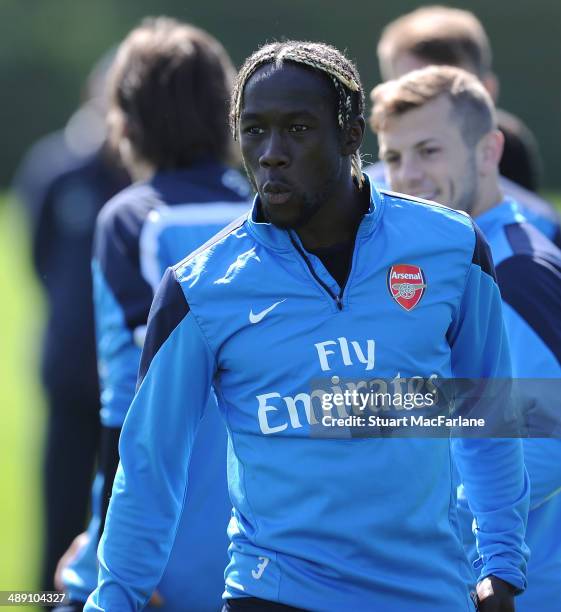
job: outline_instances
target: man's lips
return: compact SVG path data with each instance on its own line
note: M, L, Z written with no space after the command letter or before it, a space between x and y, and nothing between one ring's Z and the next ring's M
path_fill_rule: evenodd
M287 203L286 202L291 198L292 192L289 186L284 183L280 182L267 181L264 186L263 189L264 196L268 203L274 205Z
M292 193L288 191L289 192L275 192L277 193L269 192L265 192L265 198L269 204L278 205L286 203L291 197Z

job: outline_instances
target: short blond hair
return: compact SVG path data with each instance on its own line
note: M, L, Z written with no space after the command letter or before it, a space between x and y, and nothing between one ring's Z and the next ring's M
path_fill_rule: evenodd
M400 78L379 85L372 90L370 97L373 104L370 119L370 125L373 131L377 133L383 130L388 120L423 106L427 103L444 95L451 101L453 118L459 123L465 142L469 145L477 144L483 135L496 128L497 124L495 107L487 91L475 76L462 69L449 66L430 66L409 73Z
M467 69L473 72L481 79L491 72L492 54L488 37L481 23L473 13L460 9L435 5L420 8L402 16L386 26L378 43L377 52L381 73L384 80L395 78L394 63L399 56L405 53L411 54L431 64L444 65L451 65Z

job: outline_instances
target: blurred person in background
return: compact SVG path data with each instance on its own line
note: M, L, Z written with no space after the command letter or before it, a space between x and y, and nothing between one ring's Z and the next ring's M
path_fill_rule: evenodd
M103 524L119 459L118 444L121 428L134 394L144 335L153 294L166 268L176 263L249 209L250 186L232 165L237 161L228 125L228 104L235 71L226 51L218 41L204 31L169 18L147 19L122 42L110 71L109 135L135 182L108 202L98 217L93 254L94 291L98 354L100 367L102 436L100 470L93 489L94 514L87 533L80 536L59 566L56 583L69 593L70 602L63 610L80 610L97 583L96 547ZM201 612L220 609L224 569L228 562L226 530L231 511L226 479L226 432L213 398L194 442L199 451L191 465L182 521L176 535L174 547L152 603L165 611L195 610ZM156 533L162 528L157 522L152 527Z
M96 217L103 204L113 195L128 184L128 178L107 145L104 116L106 111L105 79L108 66L113 56L111 51L99 61L87 80L84 103L70 119L64 129L44 137L32 147L23 160L15 178L15 189L28 214L35 272L46 294L47 318L41 361L41 371L48 404L48 415L43 476L44 502L44 549L41 584L43 590L52 590L56 563L75 536L83 530L87 516L91 478L94 472L99 436L99 393L95 349L91 269L91 250Z
M472 214L490 244L502 298L505 324L510 344L514 378L546 378L561 379L561 251L526 220L516 202L501 192L499 164L504 138L499 130L492 100L479 81L472 75L458 68L433 66L408 73L399 80L389 81L373 89L371 125L378 135L380 151L391 189L410 195L432 200ZM531 495L526 540L531 552L528 568L528 588L517 600L517 610L525 612L558 612L561 608L561 493L561 440L524 438L525 460L530 477ZM465 544L472 562L479 558L471 528L473 518L462 488L459 493L459 506ZM532 398L539 416L545 396L539 394ZM525 383L524 392L532 387Z
M488 37L482 25L474 14L468 11L442 6L426 6L404 15L386 26L378 43L377 52L381 76L384 81L397 78L413 70L429 65L450 65L465 69L479 78L496 103L499 92L499 82L492 70L492 52ZM502 110L497 110L498 125L504 136L504 151L500 164L502 192L516 200L524 210L527 220L533 224L552 241L561 247L561 232L559 215L550 204L534 193L539 187L540 162L537 142L529 129L519 118ZM382 164L375 164L365 170L376 183L384 183L383 168Z

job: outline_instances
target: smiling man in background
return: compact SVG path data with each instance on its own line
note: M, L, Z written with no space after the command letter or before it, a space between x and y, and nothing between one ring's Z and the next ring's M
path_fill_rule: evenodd
M489 39L481 23L472 12L456 8L443 6L425 6L403 15L386 26L378 43L377 52L380 72L384 81L398 78L413 70L430 65L451 65L468 71L479 79L496 103L499 92L499 81L492 69L492 52ZM517 201L529 221L558 246L561 246L561 229L559 216L552 205L537 195L539 172L539 155L537 143L532 133L519 118L503 110L497 110L497 123L505 139L500 165L499 183L503 193ZM383 166L378 163L366 168L366 172L377 183L384 184Z
M511 349L514 378L561 378L561 251L525 220L516 202L502 195L498 164L503 150L503 136L497 128L495 109L489 95L475 77L460 69L449 67L427 67L376 87L371 94L373 104L371 124L379 139L380 153L392 189L468 212L474 217L490 244L503 301L504 316ZM531 503L526 540L531 551L528 573L528 589L518 600L517 609L528 612L554 612L561 609L561 539L558 528L561 516L561 440L524 439L525 458L531 481ZM470 533L471 519L462 490L459 508L462 512L466 538L474 562L477 556Z

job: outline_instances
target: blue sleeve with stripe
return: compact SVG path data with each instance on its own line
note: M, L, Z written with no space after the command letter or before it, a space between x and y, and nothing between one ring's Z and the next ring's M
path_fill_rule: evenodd
M92 267L93 278L99 377L101 386L101 421L104 426L115 428L121 427L135 391L141 350L135 336L145 325L153 295L151 287L144 279L140 270L138 250L138 237L145 215L144 211L132 213L124 207L118 208L118 215L111 207L100 215L96 229Z
M558 266L543 258L524 254L507 258L496 267L504 303L505 321L512 349L513 373L515 378L541 379L546 378L561 379L561 326L558 321L561 310L561 272ZM561 439L524 439L525 460L532 484L531 509L536 508L561 491ZM543 385L538 381L520 384L520 391L537 405L537 418L548 416L541 411L556 410L552 417L555 422L559 422L559 403L556 398L548 397L549 392L547 384Z
M452 445L455 460L471 511L475 517L475 532L479 556L480 579L493 574L521 590L526 587L526 566L529 554L524 541L529 502L529 480L524 466L522 446L520 439L497 439L453 438ZM476 238L473 259L468 272L462 301L449 335L452 352L453 375L458 378L509 378L511 374L510 354L502 316L501 299L488 246L480 232L475 225Z
M128 328L123 311L105 278L98 261L94 259L92 263L98 361L98 368L101 390L101 422L106 427L114 428L121 427L135 390L141 350L134 342L134 331Z
M546 416L542 411L556 410L551 419L555 422L559 422L559 406L558 397L552 398L547 396L555 388L559 389L558 384L553 385L549 388L541 383L540 379L547 378L561 379L561 367L552 348L548 347L540 337L522 316L507 302L503 302L503 308L510 341L513 348L512 355L514 377L518 379L527 378L536 380L525 383L519 379L518 388L525 398L534 404L538 421L535 425L540 426L539 420ZM525 463L531 480L531 490L530 509L536 508L561 491L561 439L528 438L523 440ZM548 299L543 295L545 286L535 287L544 299L539 309L547 310ZM548 314L544 313L540 318L542 322L548 321L554 311L550 309ZM533 285L532 277L524 277Z
M156 294L150 314L147 334L142 356L138 391L128 413L123 427L119 449L121 461L115 480L104 533L98 552L100 567L98 586L87 602L85 610L141 610L160 580L170 553L184 501L191 448L208 399L215 368L215 360L175 278L173 271L169 268ZM138 514L137 508L143 508L142 516Z

